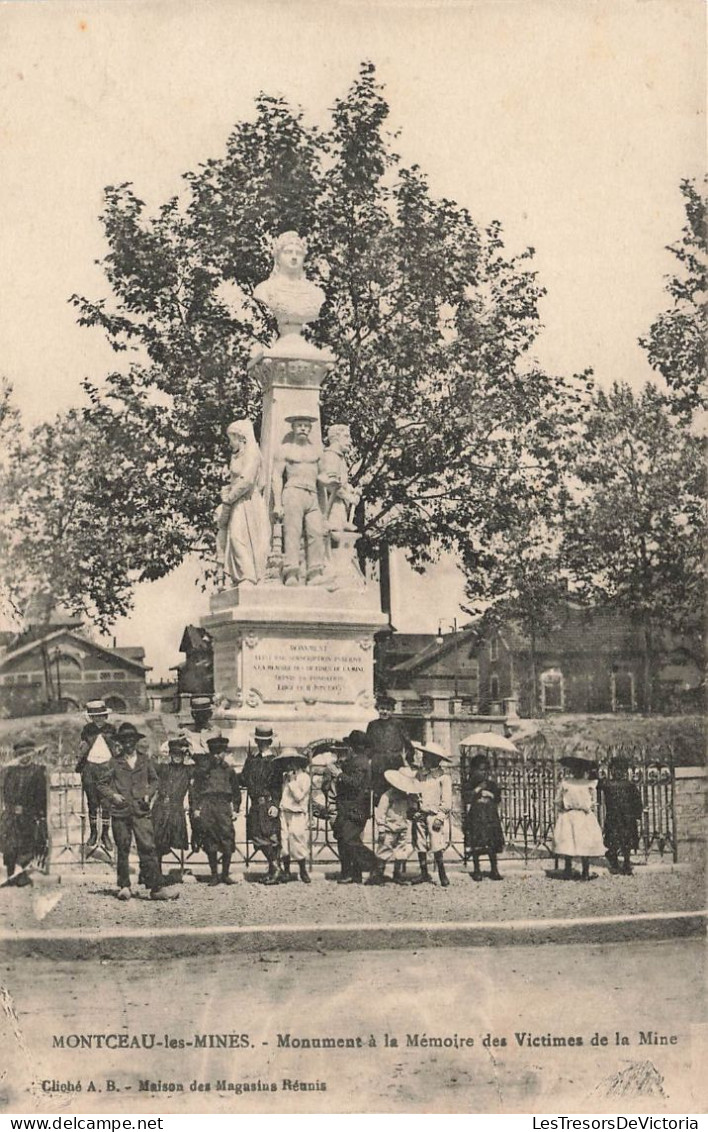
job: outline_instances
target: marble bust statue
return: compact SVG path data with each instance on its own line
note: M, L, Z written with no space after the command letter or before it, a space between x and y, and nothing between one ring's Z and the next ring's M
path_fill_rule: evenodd
M318 317L325 298L323 290L305 277L304 262L307 248L304 240L294 230L282 234L274 241L274 267L269 277L254 289L254 297L271 309L276 318L280 338L290 335L300 335L303 325L313 321Z

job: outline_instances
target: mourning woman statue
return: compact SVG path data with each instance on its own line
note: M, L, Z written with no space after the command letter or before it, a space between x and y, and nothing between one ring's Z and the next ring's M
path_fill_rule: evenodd
M273 244L274 267L269 277L254 289L254 297L271 309L276 318L280 338L292 334L299 335L303 325L317 319L325 298L323 290L307 279L304 273L304 262L307 248L304 240L293 230L280 235Z
M270 529L261 484L261 457L250 419L242 419L233 422L227 429L231 450L228 485L222 489L220 506L217 512L217 547L224 569L236 586L242 583L258 584L264 579L270 540Z

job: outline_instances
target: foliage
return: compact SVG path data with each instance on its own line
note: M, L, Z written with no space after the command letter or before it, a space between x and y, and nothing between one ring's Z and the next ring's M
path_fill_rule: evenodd
M505 483L523 452L542 459L556 442L563 406L546 415L550 403L563 400L564 388L525 360L539 328L537 303L543 292L530 266L532 248L516 257L506 254L498 221L480 230L464 207L433 195L420 168L403 166L385 129L389 110L371 64L363 64L350 92L334 104L329 129L314 129L282 99L260 95L253 120L236 125L222 155L186 175L182 197L169 200L152 218L128 183L107 190L103 221L109 251L103 262L112 297L93 301L73 295L82 324L102 327L114 349L132 363L108 376L102 388L89 384L88 424L106 445L120 445L120 462L131 491L95 501L97 522L106 513L124 529L136 578L158 578L194 551L213 563L213 514L227 459L224 429L232 418L248 414L258 422L261 395L246 365L254 344L270 341L274 328L268 312L252 298L253 287L270 272L270 239L295 227L309 240L308 272L326 291L325 308L309 336L334 350L336 362L322 390L323 423L348 422L360 456L351 478L362 494L363 553L374 558L382 544L405 546L414 564L425 564L440 547L453 547L466 530L505 527Z
M646 703L650 703L651 681L659 634L665 630L695 631L705 604L705 572L706 502L705 441L693 434L686 419L671 417L662 394L651 384L636 394L628 385L615 383L610 392L595 391L574 456L574 470L580 486L568 511L563 551L566 563L573 574L580 592L590 603L611 606L635 619L644 629L646 654Z
M708 334L707 302L708 298L708 197L691 182L686 180L681 185L684 201L686 220L681 239L667 248L681 265L674 276L668 276L666 289L673 300L672 306L658 317L652 325L647 338L640 339L640 343L648 352L650 364L664 377L673 395L672 404L680 411L690 413L699 408L708 408L708 387L706 383L706 342Z
M21 618L33 597L45 594L76 612L85 612L102 629L128 610L133 581L127 538L121 522L111 516L110 502L114 495L130 500L131 486L126 467L133 455L129 450L123 455L76 411L33 428L27 437L16 436L13 455L3 485L4 504L0 533L6 593L15 616Z

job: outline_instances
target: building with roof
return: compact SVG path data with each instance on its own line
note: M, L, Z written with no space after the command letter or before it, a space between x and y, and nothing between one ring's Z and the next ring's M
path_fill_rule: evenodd
M479 693L477 649L478 635L476 626L469 626L453 632L433 634L405 634L396 632L379 634L376 644L375 675L377 690L392 700L396 716L411 738L417 740L434 740L452 749L478 720L478 705Z
M74 617L62 618L56 615L43 624L30 624L23 632L0 645L0 715L7 718L63 711L80 711L88 700L102 698L113 712L144 711L148 706L146 676L150 669L144 662L145 650L141 647L107 647L91 639L84 631L80 620Z
M489 629L479 637L476 654L479 668L479 710L489 714L504 714L513 702L521 716L554 713L608 713L646 711L644 642L641 627L613 609L587 608L568 600L558 607L554 628L538 636L532 650L530 637L513 621ZM659 654L652 676L652 705L655 710L669 711L696 710L703 691L701 645L687 636L663 633L657 650Z

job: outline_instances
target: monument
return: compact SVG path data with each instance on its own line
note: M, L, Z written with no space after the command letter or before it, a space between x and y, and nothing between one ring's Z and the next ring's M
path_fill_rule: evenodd
M223 489L217 516L217 543L227 587L212 596L209 615L200 622L213 639L215 716L235 747L246 748L256 722L273 724L285 744L301 745L322 737L339 738L373 718L373 635L388 623L380 608L378 587L367 583L356 558L357 529L352 517L360 496L349 480L350 432L343 422L329 426L324 447L320 414L320 388L334 357L305 340L301 328L318 317L325 293L305 276L306 245L296 232L287 232L274 241L274 271L253 293L274 314L279 332L274 344L255 353L250 363L263 392L261 443L258 447L250 420L235 421L226 428L232 450L228 485Z

